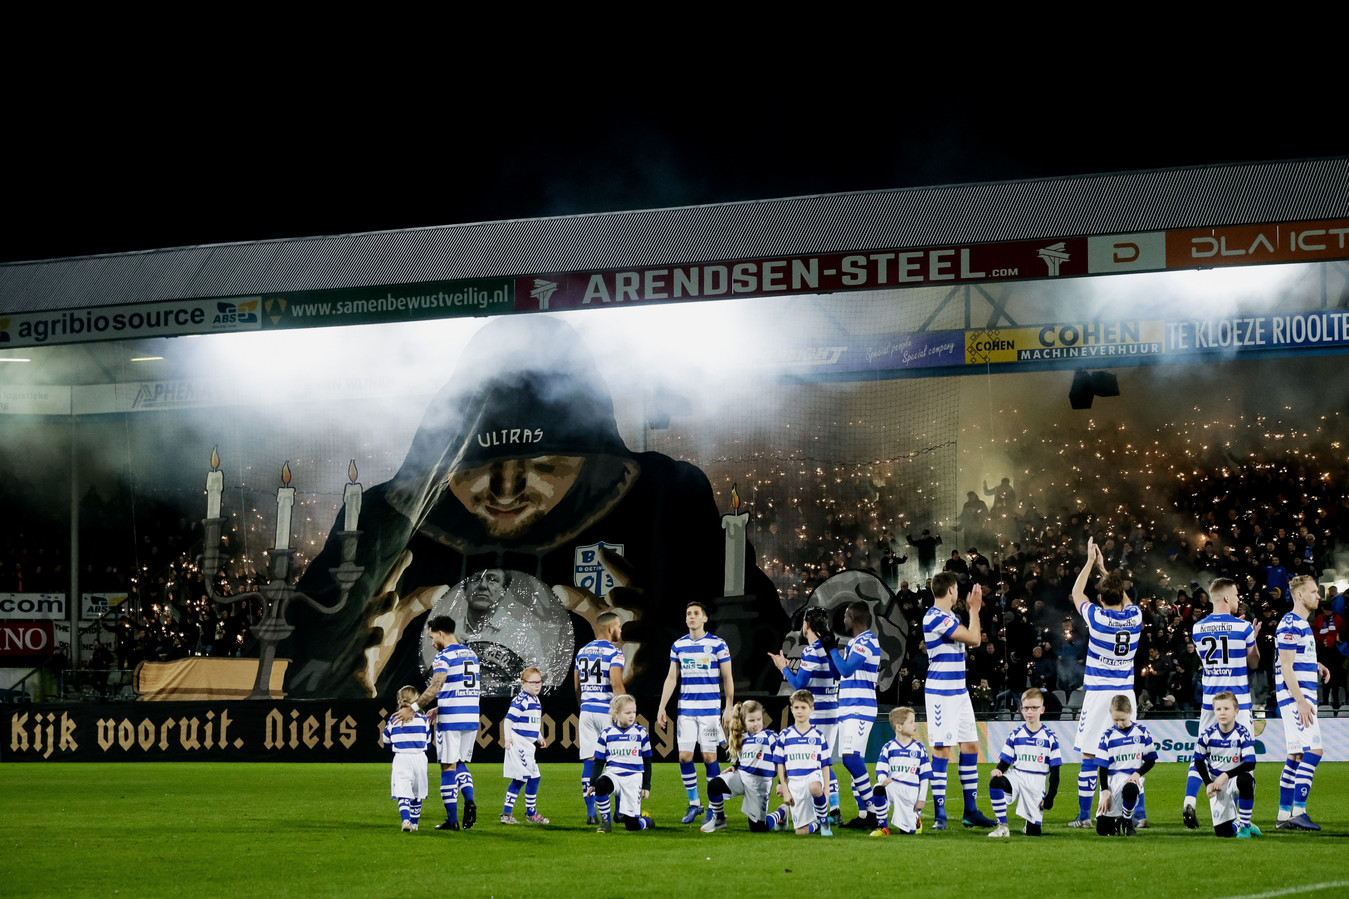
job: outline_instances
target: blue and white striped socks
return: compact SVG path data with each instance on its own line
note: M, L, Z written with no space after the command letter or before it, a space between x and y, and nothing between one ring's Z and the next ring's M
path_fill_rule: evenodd
M934 808L934 819L939 822L943 822L947 819L946 804L947 783L949 760L944 758L939 758L934 756L931 760L932 774L931 786Z
M1305 753L1297 769L1295 777L1295 790L1293 802L1293 816L1304 814L1315 771L1321 759L1320 755Z
M442 769L440 788L440 794L446 810L448 821L457 822L458 792L459 794L456 772Z
M529 779L526 784L525 795L526 793L526 814L531 815L536 814L536 803L539 785L541 778L537 776Z
M459 762L456 771L456 777L459 790L467 801L471 802L475 800L474 791L474 785L472 777L465 763Z
M681 777L688 796L689 805L700 805L699 798L696 769L694 763L681 761L679 765Z
M978 767L978 754L961 752L959 756L958 769L962 790L964 806L967 811L974 811L977 807Z

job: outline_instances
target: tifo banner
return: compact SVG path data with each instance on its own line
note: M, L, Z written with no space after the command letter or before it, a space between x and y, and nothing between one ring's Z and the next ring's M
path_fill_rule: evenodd
M394 707L379 701L240 701L220 702L158 702L6 706L0 718L0 761L241 761L370 762L387 761L392 753L378 745L383 723ZM537 754L541 762L577 762L579 719L574 708L559 708L545 695L541 733L549 744ZM509 707L509 697L483 699L474 762L500 762L504 756L500 729ZM665 732L654 728L657 697L639 697L639 722L650 730L655 760L677 760L673 721ZM764 699L766 718L778 728L790 720L784 696ZM434 745L427 754L434 759Z
M0 758L6 761L377 761L384 757L377 744L383 709L378 703L278 703L240 701L232 703L146 703L8 706L5 711Z
M389 751L378 746L381 727L392 708L380 701L176 702L9 706L0 718L0 761L222 761L375 762L389 760ZM549 744L537 755L541 762L576 762L578 719L576 712L553 708L545 695L541 733ZM1197 720L1143 720L1156 742L1161 762L1189 763L1199 733ZM508 708L507 698L483 699L474 762L498 762L502 760L501 725ZM640 697L638 722L650 730L655 761L677 760L673 723L666 732L654 728L656 697ZM1257 760L1280 763L1286 756L1281 721L1256 719ZM1349 761L1349 719L1326 719L1321 722L1326 761ZM995 762L1005 739L1021 722L991 721L978 723L981 762ZM1044 721L1059 738L1065 764L1079 764L1082 756L1072 747L1076 721ZM792 724L786 696L764 698L766 727L780 730ZM867 759L874 762L881 746L894 736L882 714L873 732ZM926 743L925 725L919 724L919 739Z

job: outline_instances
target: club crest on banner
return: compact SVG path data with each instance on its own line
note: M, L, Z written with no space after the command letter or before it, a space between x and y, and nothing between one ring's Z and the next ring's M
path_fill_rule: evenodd
M616 544L600 541L594 544L576 547L574 559L574 586L587 590L599 597L604 597L616 585L613 576L602 564L600 555L602 550L607 550L620 556L625 554L624 544Z

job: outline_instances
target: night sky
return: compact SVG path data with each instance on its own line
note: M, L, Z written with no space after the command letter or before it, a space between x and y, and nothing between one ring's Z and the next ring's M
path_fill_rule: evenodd
M854 83L758 82L751 87L719 83L695 88L669 75L653 86L540 75L519 93L408 92L392 80L353 91L348 84L284 85L223 79L189 84L149 71L115 95L23 97L13 113L0 262L203 244L852 191L1331 155L1346 151L1314 97L1287 99L1269 108L1248 104L1249 94L1222 90L1213 97L1153 97L1144 103L1127 103L1116 87L1066 89L1055 80L1006 73L980 83L892 82L862 94Z

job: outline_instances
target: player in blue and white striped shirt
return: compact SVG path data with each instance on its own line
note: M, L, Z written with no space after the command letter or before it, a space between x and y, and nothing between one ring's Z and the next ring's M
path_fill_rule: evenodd
M680 823L693 823L703 811L700 803L693 752L695 744L700 745L708 782L721 773L716 756L718 746L725 742L722 718L728 718L734 702L734 685L729 649L723 640L706 632L708 609L702 601L694 600L686 604L686 623L690 633L674 642L670 655L670 668L663 688L656 724L663 732L669 725L666 707L677 685L680 689L676 734L681 774L690 805ZM724 715L722 709L723 692L725 700ZM707 809L707 817L712 818L712 811Z
M870 830L878 826L878 810L866 764L866 754L877 711L876 689L881 655L878 639L870 629L872 618L870 604L857 600L845 607L844 626L852 636L845 650L832 649L830 657L841 678L839 689L839 719L836 734L841 760L851 777L851 788L858 807L858 817L844 826Z
M1135 835L1134 812L1143 795L1144 777L1157 761L1156 745L1147 729L1133 720L1133 705L1129 696L1121 694L1112 698L1110 705L1112 725L1100 736L1094 758L1101 780L1101 799L1096 828L1099 835Z
M882 747L876 764L877 790L883 789L887 802L881 812L877 828L870 833L872 837L889 836L892 827L900 833L911 834L922 832L921 811L925 805L927 791L932 779L932 770L925 747L917 738L916 712L911 708L906 706L893 709L888 718L897 736Z
M410 721L402 722L391 716L382 730L380 746L390 745L394 753L391 776L391 798L397 800L403 832L417 831L423 801L429 791L426 750L431 740L431 727L425 715L415 713ZM403 686L397 693L399 708L410 708L418 694L413 686Z
M1072 589L1072 603L1088 625L1089 637L1083 685L1085 696L1073 745L1084 755L1078 781L1079 814L1069 827L1091 827L1090 807L1097 787L1096 766L1092 761L1100 735L1110 724L1113 697L1125 696L1132 716L1137 712L1134 685L1134 662L1142 632L1142 611L1127 598L1125 584L1118 572L1107 573L1103 554L1090 537L1087 546L1087 559ZM1103 576L1096 586L1100 605L1092 605L1085 592L1093 568L1099 568Z
M546 740L541 734L541 705L537 697L541 690L543 674L537 667L527 667L521 674L521 691L512 701L502 725L502 740L504 748L503 776L509 780L501 820L502 824L517 824L512 812L520 791L524 787L526 794L526 822L536 824L548 824L549 820L537 812L536 803L541 771L535 759L535 747L546 747Z
M1254 800L1254 773L1256 761L1253 738L1249 729L1238 722L1238 699L1233 693L1224 690L1213 697L1211 702L1216 722L1201 732L1194 753L1194 764L1202 781L1206 784L1214 830L1218 836L1244 838L1260 836L1262 831L1251 823Z
M827 610L819 607L812 607L805 610L800 633L805 641L798 669L791 670L784 654L770 652L769 657L794 690L805 689L811 691L815 704L810 723L820 730L833 749L834 755L833 761L838 761L837 724L838 719L840 676L830 656L830 651L836 648L836 638L832 631ZM829 795L830 815L834 823L840 823L838 782L831 765L829 776Z
M1280 793L1278 829L1321 830L1307 815L1306 805L1316 767L1322 756L1322 736L1316 715L1317 677L1329 681L1329 670L1317 660L1314 638L1307 620L1319 605L1319 590L1313 578L1302 574L1289 582L1294 607L1281 621L1276 632L1275 645L1278 652L1279 666L1276 695L1285 734L1288 756L1280 781Z
M629 831L646 830L654 826L653 819L642 811L640 803L650 795L652 750L648 730L636 722L636 703L632 696L624 694L614 697L611 703L611 726L600 735L595 748L596 774L590 791L599 798L599 832L608 833L612 828L609 795L617 794L613 814Z
M598 823L594 797L589 791L593 770L594 747L599 735L611 724L609 711L612 697L626 692L622 674L626 663L625 654L618 648L622 624L620 617L614 612L604 612L595 619L596 638L578 651L573 671L573 685L580 704L577 739L582 766L582 791L587 811L587 823L593 825Z
M999 824L989 836L995 838L1010 837L1007 821L1007 809L1010 802L1017 801L1017 814L1026 821L1024 831L1029 837L1042 835L1043 811L1051 809L1058 789L1062 754L1057 738L1052 730L1042 726L1041 719L1045 706L1044 695L1038 688L1030 688L1022 694L1021 709L1025 723L1009 734L1001 751L995 773L990 778L990 799Z
M923 621L923 633L929 660L925 689L925 701L929 738L932 744L934 830L945 830L947 826L946 797L947 773L954 746L959 746L958 768L964 806L962 821L965 827L992 826L996 823L977 808L978 769L978 734L972 706L967 689L965 663L966 647L978 647L982 640L980 614L982 606L982 587L975 583L966 599L969 624L963 626L952 610L959 595L959 581L954 573L944 570L931 579L935 605L926 611Z
M1202 670L1202 703L1199 729L1201 734L1217 722L1213 708L1214 696L1230 691L1239 707L1236 720L1248 731L1253 732L1250 691L1248 679L1248 670L1258 665L1260 656L1256 641L1260 626L1236 617L1240 605L1236 582L1227 578L1217 578L1211 582L1209 593L1214 611L1193 626L1192 637ZM1188 777L1182 814L1184 825L1192 830L1198 827L1196 804L1202 780L1192 760Z
M478 658L472 650L457 641L454 618L444 615L431 618L427 626L432 643L437 652L432 664L432 674L428 687L410 707L401 709L395 715L405 723L434 699L437 704L436 736L437 752L441 767L440 793L447 812L447 820L436 826L436 830L459 830L458 813L458 797L462 791L465 801L462 829L469 829L477 822L473 782L468 767L479 726L479 699L481 690Z

